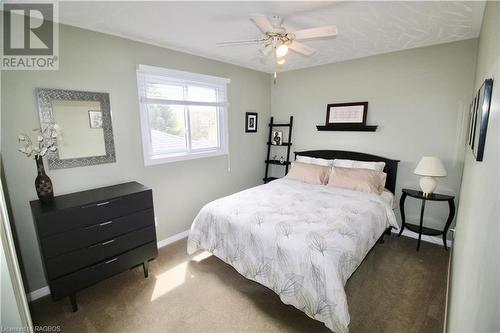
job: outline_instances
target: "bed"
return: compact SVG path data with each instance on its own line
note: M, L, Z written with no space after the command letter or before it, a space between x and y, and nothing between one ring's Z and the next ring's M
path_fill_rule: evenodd
M344 287L348 279L361 263L366 255L391 227L397 227L393 211L394 197L390 192L394 193L398 161L364 153L330 150L315 150L295 153L297 155L330 159L338 158L365 161L381 161L387 163L384 170L387 174L386 189L382 195L304 183L288 179L280 179L214 201L203 207L193 222L188 241L188 254L204 249L234 267L240 274L273 290L285 304L291 304L311 317L322 322L334 332L347 332L350 319Z

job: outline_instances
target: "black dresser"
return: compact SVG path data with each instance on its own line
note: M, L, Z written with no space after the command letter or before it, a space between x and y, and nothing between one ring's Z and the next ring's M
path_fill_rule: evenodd
M69 295L74 312L77 311L76 292L82 289L128 269L143 264L145 278L148 276L148 261L157 257L157 246L152 195L152 190L136 182L121 184L54 197L54 202L51 206L43 205L37 200L30 202L35 223L46 276L54 301Z

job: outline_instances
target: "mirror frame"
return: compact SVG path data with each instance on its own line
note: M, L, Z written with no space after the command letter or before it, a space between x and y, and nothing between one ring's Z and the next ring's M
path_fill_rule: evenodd
M48 164L50 169L59 169L95 165L116 162L115 150L112 127L112 121L109 98L109 94L105 93L81 91L54 89L38 88L35 90L38 104L38 109L41 126L43 128L50 125L55 125L55 119L52 107L52 100L85 101L99 101L102 114L102 124L104 139L105 150L106 154L101 156L94 156L75 158L59 159L59 149L54 152L49 152L47 156Z

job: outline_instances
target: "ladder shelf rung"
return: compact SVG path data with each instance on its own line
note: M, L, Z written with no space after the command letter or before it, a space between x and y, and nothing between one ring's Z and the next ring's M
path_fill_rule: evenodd
M279 179L276 177L266 177L268 178L263 178L263 180L266 184L267 183L274 180Z
M286 162L286 161L282 163L278 160L266 160L265 163L277 165L281 165L286 166L284 165L289 165L292 163L290 162Z
M273 144L269 142L267 142L267 145L276 146L291 146L292 144L293 143L283 142L283 143L279 145Z
M290 123L286 124L281 124L277 123L279 124L269 124L270 127L291 127L291 124Z

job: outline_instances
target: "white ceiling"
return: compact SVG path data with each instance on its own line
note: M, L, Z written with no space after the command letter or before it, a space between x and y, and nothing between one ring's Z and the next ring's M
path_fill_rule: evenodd
M138 1L116 2L98 2L60 2L59 15L60 22L76 26L158 45L266 72L283 71L308 67L389 52L478 37L480 29L485 2L426 1L414 2L209 2L142 2ZM309 57L296 54L290 54L285 65L277 67L271 59L266 62L258 57L258 45L250 45L231 47L215 47L216 41L237 40L260 37L260 32L249 19L250 14L281 15L284 19L284 26L290 31L318 26L336 24L339 32L337 37L330 39L303 41L306 45L316 48L317 52Z

